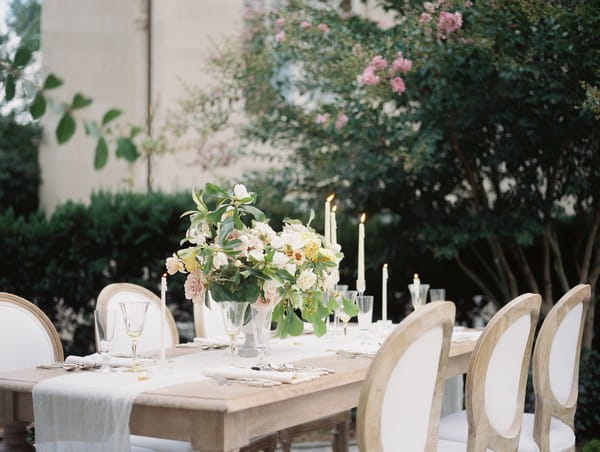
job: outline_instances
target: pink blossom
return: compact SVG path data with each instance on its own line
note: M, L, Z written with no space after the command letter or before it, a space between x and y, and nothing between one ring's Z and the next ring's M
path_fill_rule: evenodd
M285 23L285 18L281 17L277 19L275 23L276 23L276 26L281 27L283 27Z
M384 69L386 68L388 64L386 60L380 55L376 55L371 61L369 65L375 68L376 69Z
M204 293L205 286L200 276L200 272L196 271L189 274L184 284L185 298L196 302L200 301Z
M319 124L324 124L328 122L330 117L331 116L327 113L323 114L317 114L316 117L315 121Z
M366 85L377 85L380 81L380 77L375 74L375 68L372 66L368 66L358 78L359 83Z
M335 125L336 129L340 129L344 127L347 123L349 119L347 115L343 112L339 112Z
M412 68L412 61L403 57L401 52L399 52L397 57L392 63L392 68L394 72L399 72L404 73L409 72Z
M299 25L301 27L299 28L305 29L309 28L313 25L308 21L304 20L305 21L301 21Z
M277 42L281 42L285 41L286 37L286 35L285 31L282 30L275 34L275 41Z
M420 15L419 22L422 23L427 23L431 21L432 19L432 18L431 14L427 13L423 13Z
M391 87L393 92L400 94L401 94L406 90L406 86L404 80L400 77L395 77L390 81Z
M466 9L467 8L471 8L473 5L473 3L471 1L467 0L464 5Z
M320 23L317 27L319 31L320 31L326 36L329 34L330 30L330 29L327 24L324 23Z
M457 30L462 26L462 15L460 12L456 12L453 14L443 10L440 14L439 20L437 26L439 32L444 36Z
M424 9L428 12L430 13L434 13L437 7L437 5L431 2L424 2L423 5Z

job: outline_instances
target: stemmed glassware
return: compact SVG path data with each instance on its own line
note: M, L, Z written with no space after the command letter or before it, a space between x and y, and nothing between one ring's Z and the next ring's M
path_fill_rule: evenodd
M223 314L223 318L225 330L230 339L230 345L229 350L232 364L236 363L238 358L237 339L241 331L244 320L246 310L249 303L248 302L234 301L224 301L219 302L222 308Z
M414 308L416 310L421 307L426 303L428 290L429 290L429 284L413 284L408 285L411 296L411 300Z
M116 319L116 311L106 308L102 309L95 309L94 314L95 330L97 335L99 351L100 351L102 358L102 364L98 372L105 373L112 372L112 368L109 365L109 353L112 347L112 343L114 335Z
M344 339L347 340L347 326L351 316L344 311L343 300L340 300L340 305L337 311L338 317L342 321L343 325ZM354 290L348 290L341 296L344 298L351 301L352 303L356 304L356 300L358 292Z
M339 284L335 286L333 295L334 295L337 302L340 303L342 302L342 298L346 293L348 289L348 285ZM339 334L338 333L338 323L339 318L338 313L338 309L335 309L333 316L333 330L335 335Z
M137 371L137 342L143 331L147 311L150 303L147 301L139 301L135 301L123 302L119 303L125 323L125 327L127 334L131 339L132 343L132 354L133 364L132 371Z
M266 358L266 351L268 347L271 333L270 329L271 325L273 307L258 306L255 302L251 306L251 310L254 336L255 340L255 346L258 352L258 360L257 365L260 367L267 365Z

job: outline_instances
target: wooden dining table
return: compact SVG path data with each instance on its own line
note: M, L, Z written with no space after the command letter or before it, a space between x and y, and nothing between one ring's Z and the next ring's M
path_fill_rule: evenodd
M285 384L273 387L258 387L241 384L224 384L212 378L166 386L140 393L135 399L130 417L130 430L132 434L190 441L194 450L208 452L235 451L248 444L254 438L275 433L283 429L349 410L357 406L362 384L372 360L364 357L351 358L334 354L295 361L299 365L324 367L335 370L334 374L323 376L317 379L299 384ZM25 427L34 421L32 391L35 385L43 380L65 374L63 369L39 369L35 368L0 374L0 426L4 427L4 442L0 444L0 450L8 451L33 450L25 441ZM476 342L472 341L452 342L447 370L447 377L455 376L466 372L470 356ZM168 351L168 357L173 358L192 351L187 349L177 348Z

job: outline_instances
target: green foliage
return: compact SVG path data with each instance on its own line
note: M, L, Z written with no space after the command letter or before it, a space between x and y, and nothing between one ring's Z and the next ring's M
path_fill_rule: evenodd
M76 128L76 124L75 120L72 115L66 111L60 119L56 129L56 137L59 144L62 144L66 142L72 137L75 132Z
M582 449L582 452L600 452L600 439L595 439L585 444Z
M0 212L11 208L18 214L25 214L36 211L38 207L38 193L40 181L40 171L38 161L38 144L40 136L40 129L33 124L23 125L16 122L14 116L0 116Z
M21 38L21 44L25 46L30 52L34 52L40 49L40 25L41 5L38 0L11 0L9 4L9 10L7 24L9 29Z
M178 246L180 237L186 232L178 215L190 205L188 194L170 196L158 193L148 195L126 194L111 195L99 194L93 196L89 206L71 203L60 206L48 220L40 213L17 217L11 208L0 213L0 283L2 290L14 293L31 300L47 313L62 332L63 341L67 353L88 353L93 345L91 323L92 313L97 295L106 284L117 282L129 282L140 284L158 294L160 277L164 270L164 260ZM169 301L191 312L191 307L183 302L183 279L174 275L170 281Z
M579 390L575 423L578 440L596 438L600 437L600 351L592 349L583 349L581 356L579 383ZM590 450L600 450L599 448Z

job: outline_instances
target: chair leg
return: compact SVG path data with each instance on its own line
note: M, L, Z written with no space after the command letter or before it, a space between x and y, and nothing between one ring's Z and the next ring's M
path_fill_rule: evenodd
M349 434L350 412L348 411L345 416L344 421L339 423L334 426L333 432L332 448L333 452L348 452L349 448Z
M291 447L293 440L293 436L288 429L288 431L279 431L278 437L280 446L282 452L289 452L291 451Z

